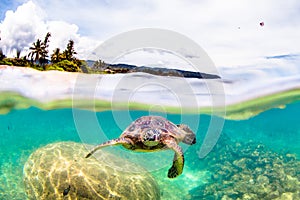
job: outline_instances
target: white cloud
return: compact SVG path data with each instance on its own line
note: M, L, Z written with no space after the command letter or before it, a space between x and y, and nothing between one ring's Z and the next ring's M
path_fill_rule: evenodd
M99 45L99 42L91 39L85 36L81 36L78 32L79 28L77 25L68 23L63 21L57 21L51 20L53 21L47 21L46 23L47 31L51 33L52 35L50 39L49 49L52 51L53 50L58 47L61 49L65 49L67 44L70 39L74 40L75 44L75 48L78 54L78 58L84 59L88 57L89 53Z
M262 1L258 0L230 0L226 1L214 0L206 0L198 1L192 0L184 1L180 0L164 1L157 0L149 1L144 0L122 1L118 0L104 1L93 0L86 2L70 0L63 1L55 0L36 0L37 3L47 10L49 16L54 19L63 18L70 22L78 24L79 27L88 34L94 37L101 37L102 40L119 33L137 28L152 27L170 29L186 35L200 44L208 53L218 65L240 65L259 62L264 56L286 53L299 53L298 47L300 43L299 35L300 31L299 27L300 23L299 16L300 1L294 0L280 1L266 0ZM266 26L260 28L259 24L263 20Z
M80 58L85 58L91 50L91 48L93 49L100 43L86 37L82 37L78 32L79 28L77 25L68 23L64 21L47 20L47 14L41 8L31 1L29 1L18 7L16 11L7 10L5 18L0 25L1 35L1 39L0 44L6 54L7 55L12 57L16 55L15 52L18 48L22 50L22 55L26 55L28 53L28 49L35 40L39 38L43 40L47 32L50 32L52 35L50 39L49 49L50 53L56 48L65 49L67 43L69 39L73 39L75 42L75 48Z
M41 26L42 22L43 14L41 10L37 6L31 2L30 2L18 7L16 11L14 12L10 10L6 12L5 20L0 24L1 36L1 46L9 52L15 49L22 49L28 45L28 43L33 41L35 38L35 36L45 27Z
M165 0L167 1L155 0L150 1L144 0L137 0L127 1L117 0L103 1L95 0L85 1L67 0L63 1L59 0L33 0L34 4L41 8L45 15L36 14L36 8L30 13L42 17L43 26L47 27L45 31L51 30L53 34L51 40L55 45L63 48L68 39L72 38L78 42L77 47L83 56L95 46L93 40L102 41L122 32L138 28L153 27L173 30L183 34L195 41L205 49L217 66L236 66L250 64L257 64L265 62L264 57L280 54L299 54L300 38L299 40L300 30L300 13L298 12L300 8L300 2L297 0L276 1L272 0L229 0L225 1L217 0L203 0L199 1L193 0ZM42 32L41 38L44 36L45 32L34 29L32 33ZM266 22L264 27L258 26L261 21Z

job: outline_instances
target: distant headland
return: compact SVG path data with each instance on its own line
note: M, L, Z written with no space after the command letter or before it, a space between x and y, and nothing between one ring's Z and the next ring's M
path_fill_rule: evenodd
M200 72L195 72L182 70L176 69L161 68L155 67L140 66L125 64L106 64L106 66L104 66L100 69L98 70L101 70L106 73L124 73L141 72L148 73L153 75L166 76L171 76L188 78L209 79L216 79L221 78L221 77L217 75L204 73Z

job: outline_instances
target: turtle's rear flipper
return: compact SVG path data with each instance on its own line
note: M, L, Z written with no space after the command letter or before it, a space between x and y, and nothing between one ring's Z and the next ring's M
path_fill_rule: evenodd
M100 144L93 148L85 157L86 158L90 157L90 156L98 150L105 147L109 146L120 145L127 145L129 144L130 146L131 142L127 139L123 138L118 138L116 139L107 141L107 142Z
M168 140L168 142L166 144L169 148L175 151L175 153L172 166L171 167L168 171L168 178L174 178L182 174L184 165L184 157L182 149L176 142L175 140Z

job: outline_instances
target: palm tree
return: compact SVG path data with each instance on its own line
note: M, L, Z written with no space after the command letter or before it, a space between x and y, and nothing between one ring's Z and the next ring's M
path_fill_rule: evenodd
M19 59L20 58L21 50L18 48L17 47L16 54L16 58Z
M66 50L65 49L63 53L64 55L66 60L67 60L71 61L75 59L74 56L74 54L77 54L74 49L74 42L73 40L69 40L69 42L68 42Z
M41 55L40 62L42 65L46 63L47 63L48 52L50 51L48 51L49 43L48 45L49 41L49 36L50 38L51 34L49 31L46 35L42 44L42 48L43 50Z
M48 50L49 37L52 35L48 32L45 37L45 38L43 42L39 39L34 43L32 44L33 46L29 48L32 51L28 54L28 58L29 57L36 62L43 65L47 62Z
M57 63L63 60L63 56L61 52L60 53L60 48L56 48L53 52L53 54L51 56L51 62L53 63Z
M49 40L49 36L50 38L51 34L52 33L48 32L47 33L44 40L43 45L44 43L45 48L48 48L49 44L48 46Z
M33 46L29 48L32 51L28 54L28 58L29 56L33 62L33 60L36 62L40 62L41 54L42 56L43 52L42 41L39 39L38 38L36 42L32 44Z
M100 59L96 61L95 62L92 67L93 69L98 70L105 70L108 66L105 62Z
M6 59L6 57L3 52L2 48L0 48L0 61L4 59L5 57Z

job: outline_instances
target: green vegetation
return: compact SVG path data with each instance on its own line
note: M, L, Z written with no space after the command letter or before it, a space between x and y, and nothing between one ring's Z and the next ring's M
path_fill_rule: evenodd
M73 61L66 60L62 60L62 61L56 63L48 66L47 70L55 70L64 71L73 72L77 72L81 71L81 70L77 64Z
M0 65L18 66L25 67L30 67L39 70L43 71L48 70L53 70L73 72L80 72L91 73L91 71L87 65L85 61L77 59L75 56L77 54L74 47L74 41L70 39L67 45L65 50L61 52L60 48L56 48L50 56L50 61L48 58L49 51L48 49L51 35L52 34L48 32L45 37L43 41L39 39L35 42L34 42L30 48L30 53L22 58L20 56L21 50L17 50L17 54L15 58L7 58L3 53L0 47Z
M66 49L62 50L59 48L54 49L51 55L48 50L51 34L48 32L43 40L39 39L32 43L32 46L28 48L30 51L28 55L21 58L20 57L21 50L19 49L17 50L17 54L15 58L7 58L3 53L2 49L0 47L0 65L4 65L24 67L30 67L41 71L56 70L60 71L77 72L100 74L115 73L110 69L108 64L101 60L95 61L91 67L89 67L87 62L83 60L78 59L74 56L78 53L75 50L74 45L75 45L74 41L70 39L66 47Z
M89 69L89 73L104 74L111 74L116 73L116 71L110 68L109 64L108 64L101 60L98 60L94 62L92 67Z
M0 61L1 61L6 57L3 53L2 49L0 47ZM1 41L1 37L0 39Z
M47 63L47 59L48 49L47 49L49 45L48 46L49 41L49 37L52 35L48 32L43 42L39 39L34 43L32 44L33 46L29 48L31 51L28 55L31 59L31 61L36 61L34 62L38 63L43 66Z

